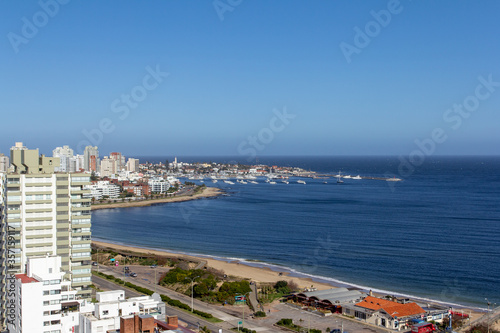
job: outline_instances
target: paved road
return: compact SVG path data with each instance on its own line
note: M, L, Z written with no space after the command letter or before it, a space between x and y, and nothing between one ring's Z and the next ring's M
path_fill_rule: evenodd
M209 322L173 307L166 305L167 311L167 315L173 316L177 315L180 321L186 323L190 329L198 329L198 322L201 327L206 326L213 332L218 332L219 329L222 328L220 325ZM141 296L144 294L129 289L100 277L94 275L92 278L93 283L101 289L106 290L124 290L126 298Z
M219 306L210 305L195 299L194 302L194 308L204 312L210 313L215 317L224 321L224 322L216 324L217 330L221 328L226 331L238 326L238 322L242 321L242 316L238 313L231 314L226 311L225 307ZM150 289L153 287L148 280L144 278L143 274L138 273L138 277L135 278L124 275L121 267L118 267L99 265L99 270L103 273L112 275L131 283ZM262 327L259 321L255 321L250 319L251 312L247 310L245 318L245 327L261 332L265 331L272 332L280 332L282 331L272 326ZM157 292L166 295L171 298L179 300L186 304L191 304L191 298L187 296L157 285L156 288ZM198 316L190 320L195 323L201 320ZM182 310L180 314L186 314ZM121 285L119 289L124 289ZM169 309L177 309L173 308L169 307ZM210 326L206 325L211 329Z

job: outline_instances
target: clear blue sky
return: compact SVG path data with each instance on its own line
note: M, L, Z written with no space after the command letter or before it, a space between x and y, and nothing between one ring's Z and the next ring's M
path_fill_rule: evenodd
M435 145L434 154L500 154L500 84L478 87L481 99L475 98L480 76L500 83L500 1L400 1L397 7L390 1L309 1L219 0L219 13L211 1L70 1L56 9L53 0L45 0L47 15L39 1L1 0L0 5L0 107L3 125L0 134L0 152L6 153L16 140L32 148L39 147L42 153L50 154L53 148L66 144L75 148L86 140L84 131L97 131L100 122L105 122L106 133L94 136L102 153L120 151L127 155L239 155L253 147L247 136L257 136L258 155L406 155L418 148L414 140L430 139L433 129L441 128L448 139ZM356 26L364 33L369 27L369 45L358 39L357 51L346 57L340 45L355 47ZM272 111L285 109L296 117L283 126ZM147 66L170 74L158 84L148 76ZM120 97L133 91L138 99L135 107L127 107ZM462 114L446 110L465 101L473 111ZM390 20L382 14L383 24L377 23L371 12L386 10L392 9ZM144 78L151 90L144 90Z

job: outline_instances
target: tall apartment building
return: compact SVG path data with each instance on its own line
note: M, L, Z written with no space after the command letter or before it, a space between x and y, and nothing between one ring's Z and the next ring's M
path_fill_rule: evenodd
M0 172L6 173L7 172L10 165L9 158L2 153L1 155L0 153Z
M117 160L106 157L105 157L101 160L100 175L102 177L109 177L114 175L119 172L118 164Z
M60 166L55 168L56 173L57 172L70 172L71 161L74 155L73 148L72 150L68 145L62 147L58 147L53 150L53 157L59 157L60 161Z
M121 154L122 153L116 152L111 152L110 155L110 159L116 161L116 172L118 173L122 168L125 164L123 160L126 157Z
M27 258L46 254L60 256L62 268L66 273L65 278L71 279L72 287L77 290L77 297L90 300L91 296L90 286L91 282L91 222L90 199L84 197L89 191L83 188L90 183L90 175L82 173L54 173L54 168L59 165L59 158L38 156L38 149L30 150L16 142L16 146L11 149L11 160L15 171L7 175L7 202L9 211L8 218L9 230L15 238L15 243L14 247L15 255L14 269L20 273L26 273Z
M126 165L127 169L127 171L132 172L138 172L139 170L139 159L131 158L129 158Z
M6 173L0 173L0 331L5 330L6 308L7 272L7 261L8 255L7 236L8 232L6 222L6 214L7 210L6 205Z
M98 172L100 167L99 154L98 147L96 146L86 146L84 152L84 170L87 171L91 171Z

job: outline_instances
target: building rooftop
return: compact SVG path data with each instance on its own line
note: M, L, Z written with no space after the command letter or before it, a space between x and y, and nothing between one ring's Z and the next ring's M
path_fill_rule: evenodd
M21 283L24 283L41 282L34 278L30 277L25 274L15 274L16 279L21 280Z
M403 317L421 314L425 313L425 310L421 308L418 304L414 303L410 303L402 304L395 302L371 296L367 296L364 300L355 305L357 306L377 311L381 309L388 313L392 317Z

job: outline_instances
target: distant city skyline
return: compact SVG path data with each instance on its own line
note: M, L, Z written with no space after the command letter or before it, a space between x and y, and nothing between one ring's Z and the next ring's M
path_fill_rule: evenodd
M8 156L10 147L18 140L50 157L53 149L67 145L80 155L86 145L98 146L101 157L117 150L128 157L156 156L232 156L319 155L495 155L499 155L500 45L494 42L500 29L497 16L500 3L492 1L388 1L362 2L288 1L284 3L256 1L190 3L184 2L113 3L43 0L0 3L1 20L0 67L4 79L0 81L3 97L0 101L4 125L0 135L0 152Z

